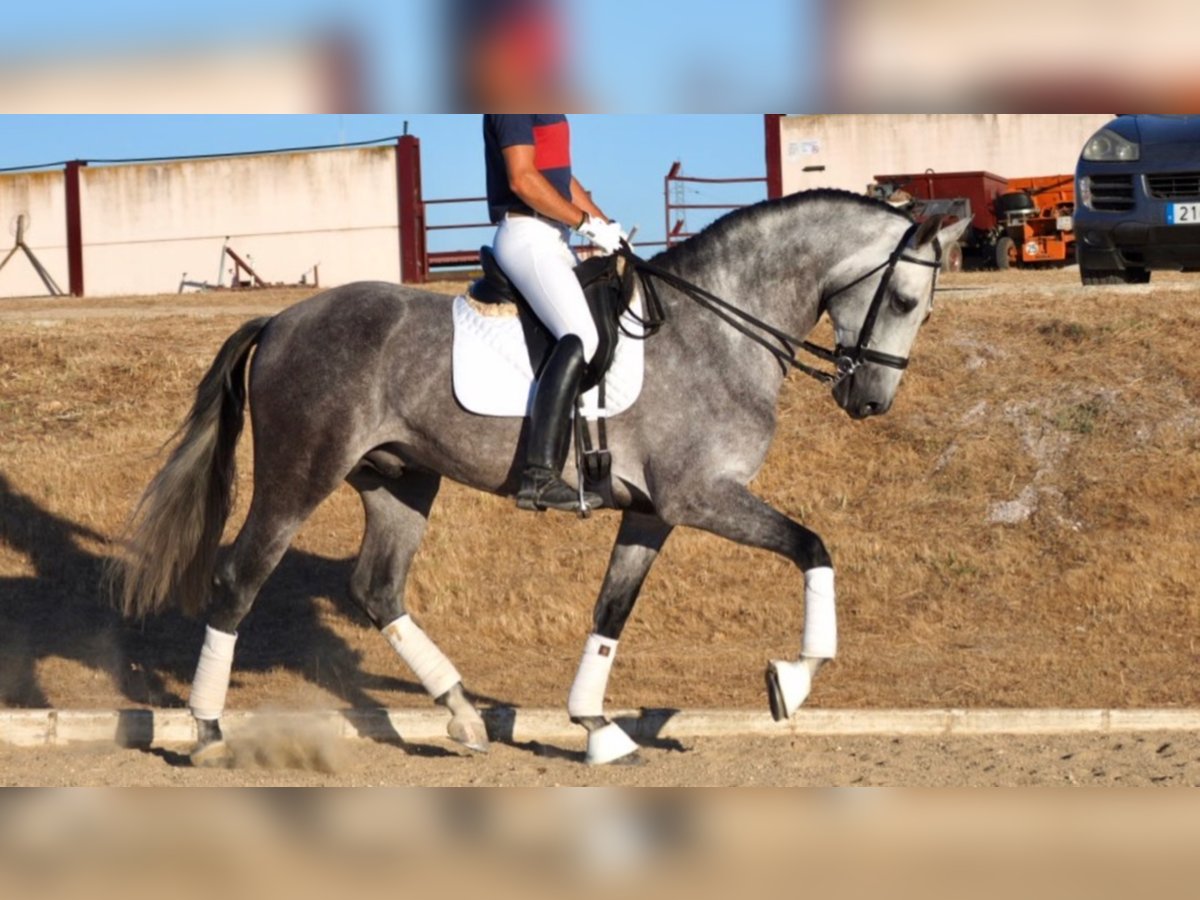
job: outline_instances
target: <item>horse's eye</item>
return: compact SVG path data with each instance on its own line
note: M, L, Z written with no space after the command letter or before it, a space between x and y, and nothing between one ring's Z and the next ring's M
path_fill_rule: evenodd
M918 301L909 297L902 296L898 294L893 294L891 298L892 305L899 313L904 314L912 312L918 305Z

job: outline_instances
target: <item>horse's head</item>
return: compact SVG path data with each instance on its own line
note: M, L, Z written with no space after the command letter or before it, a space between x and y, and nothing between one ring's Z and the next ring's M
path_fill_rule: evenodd
M880 229L878 240L854 254L839 267L822 300L834 325L842 375L833 388L834 400L853 418L863 418L889 411L919 328L931 312L941 248L954 244L968 228L968 219L943 228L941 215L909 227L901 238L898 227Z

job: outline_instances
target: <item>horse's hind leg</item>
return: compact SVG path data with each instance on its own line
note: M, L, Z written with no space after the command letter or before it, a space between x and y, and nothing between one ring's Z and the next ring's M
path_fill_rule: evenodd
M602 764L633 759L638 747L617 724L609 721L604 713L604 698L620 635L633 609L641 588L658 553L672 529L658 518L626 511L623 516L606 575L594 612L594 630L587 640L576 677L568 697L568 711L572 720L588 730L587 761L591 764Z
M351 477L350 482L359 491L366 517L366 527L360 556L351 579L351 595L414 673L436 703L448 708L452 715L448 728L450 737L473 751L487 752L488 738L484 721L465 695L458 670L405 611L404 594L409 567L424 534L430 509L440 486L439 475L409 470L392 479L365 468Z
M341 474L330 471L320 480L293 480L291 490L256 490L245 522L229 553L218 563L213 582L213 596L204 642L192 685L189 706L196 721L198 741L191 755L193 764L203 766L225 765L229 759L219 723L230 679L238 627L249 612L262 586L273 571L304 521L341 480Z

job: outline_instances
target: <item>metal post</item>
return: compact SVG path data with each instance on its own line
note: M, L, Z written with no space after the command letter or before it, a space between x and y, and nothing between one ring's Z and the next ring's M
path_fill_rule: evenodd
M397 161L397 179L401 275L401 282L422 284L428 281L429 268L428 263L425 209L421 191L420 144L418 137L405 135L398 139L396 155Z
M764 114L766 165L767 189L767 196L772 199L781 197L783 193L782 176L782 114Z
M682 241L694 235L686 230L686 210L717 210L730 211L744 205L739 203L688 203L683 193L682 185L690 183L703 184L730 184L767 183L768 178L764 176L718 178L700 177L680 174L681 162L675 161L664 178L664 199L666 234L666 247L671 247L677 240ZM679 186L681 198L680 202L673 202L672 197L672 186ZM682 211L684 216L673 222L673 212Z
M65 171L66 223L69 291L71 295L79 297L84 296L83 240L82 235L81 212L80 168L88 164L84 161L76 160L67 162Z
M672 182L678 174L681 168L681 161L674 161L664 179L665 238L667 247L671 247L671 237L673 232L672 213L673 206L670 193Z

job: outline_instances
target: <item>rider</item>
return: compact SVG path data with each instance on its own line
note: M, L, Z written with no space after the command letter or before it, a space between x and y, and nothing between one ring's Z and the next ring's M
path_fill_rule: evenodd
M572 228L607 254L617 250L623 237L619 224L608 220L571 172L569 126L563 114L486 115L483 120L490 220L498 225L493 249L499 265L557 341L544 364L533 394L526 458L516 504L522 509L580 511L580 495L561 478L569 441L571 415L586 366L598 348L598 335L574 268L576 261L567 239ZM584 501L589 507L601 504L600 496L585 492Z

